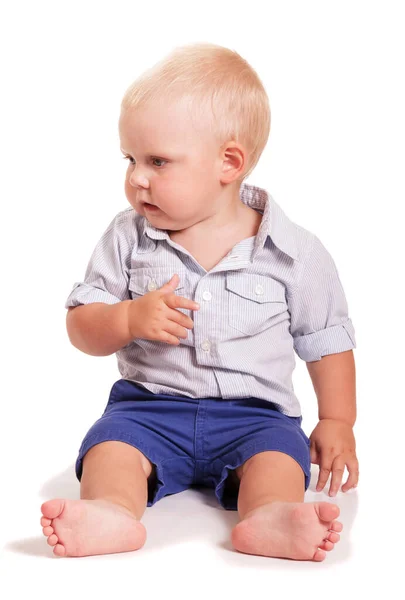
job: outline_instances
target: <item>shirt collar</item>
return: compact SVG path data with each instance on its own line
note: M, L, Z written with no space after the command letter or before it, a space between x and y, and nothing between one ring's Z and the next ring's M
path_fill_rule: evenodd
M270 237L273 243L283 252L295 260L298 260L297 237L296 228L295 224L291 221L269 193L264 188L244 183L241 184L240 191L240 198L244 203L252 208L262 212L263 216L259 229L256 236L251 261L253 262L255 256L263 247L266 241L267 237ZM167 231L158 229L151 225L147 219L143 217L144 221L143 228L143 238L144 242L137 251L146 252L151 250L149 243L147 241L146 236L151 239L156 240L170 239Z

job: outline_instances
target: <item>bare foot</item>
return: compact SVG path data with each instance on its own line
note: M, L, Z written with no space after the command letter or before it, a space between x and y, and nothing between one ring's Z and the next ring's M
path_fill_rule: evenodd
M54 554L61 557L72 556L80 557L84 556L132 551L139 549L146 542L146 529L129 510L124 507L105 500L85 500L53 499L41 505L43 534L48 537L48 544L53 547Z
M252 511L232 530L231 539L236 550L244 553L301 560L323 561L327 555L324 550L329 551L334 548L334 544L340 540L338 533L343 529L342 523L334 520L340 515L340 509L334 504L326 502L303 503L281 502L276 501L258 508Z

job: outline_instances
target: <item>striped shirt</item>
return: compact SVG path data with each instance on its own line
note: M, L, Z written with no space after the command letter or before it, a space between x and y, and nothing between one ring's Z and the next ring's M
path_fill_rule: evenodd
M166 230L156 229L130 206L115 216L96 245L85 272L84 281L76 282L64 307L100 302L110 304L137 298L164 285L176 272L180 279L175 293L200 303L200 310L178 309L195 321L193 329L186 329L188 336L177 346L158 341L137 338L116 352L121 378L131 380L155 393L201 398L213 397L226 399L254 397L270 401L281 412L289 416L301 416L301 407L293 389L292 374L295 367L295 353L306 362L318 361L325 355L346 351L356 347L354 327L348 316L348 306L335 264L330 254L315 235L290 220L272 197L263 188L242 183L239 196L243 202L263 215L257 235L241 241L215 266L208 273L186 249L171 240Z

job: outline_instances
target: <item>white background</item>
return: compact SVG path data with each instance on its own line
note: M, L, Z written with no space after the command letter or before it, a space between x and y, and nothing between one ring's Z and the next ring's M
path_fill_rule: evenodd
M2 540L0 595L8 599L36 596L46 598L191 597L316 597L321 593L332 599L374 591L388 593L397 578L403 545L403 420L404 416L403 353L403 223L400 216L404 199L404 22L402 2L321 1L291 2L138 2L42 1L4 4L0 14L1 74L1 234L2 306L1 534ZM74 476L74 464L82 438L104 409L111 386L119 377L115 356L93 358L72 347L66 334L64 304L74 282L82 280L92 249L115 214L128 206L124 193L125 162L121 158L117 128L121 98L133 79L179 44L208 41L235 49L256 69L268 92L273 117L268 145L248 182L266 188L292 220L316 234L333 255L345 290L357 340L356 351L358 418L354 429L361 475L358 490L329 499L326 493L307 492L305 501L328 500L338 503L344 528L340 541L321 564L243 555L232 550L229 533L238 520L237 513L220 509L211 490L191 490L163 499L142 518L149 535L145 547L138 552L74 559L55 558L40 528L40 504L54 497L79 499L79 483ZM293 382L303 410L303 427L308 437L317 423L317 402L305 364L298 357ZM319 468L313 464L311 488L315 486Z

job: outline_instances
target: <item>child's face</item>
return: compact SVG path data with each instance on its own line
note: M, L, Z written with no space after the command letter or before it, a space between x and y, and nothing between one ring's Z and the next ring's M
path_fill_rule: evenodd
M214 214L220 210L220 197L223 187L220 180L223 161L218 143L210 133L205 130L203 125L196 131L184 107L179 103L166 107L162 101L161 106L143 108L135 111L123 111L120 116L119 127L121 149L124 155L128 156L128 167L126 175L125 188L126 197L133 208L140 214L145 216L158 229L179 230L185 229ZM146 207L145 202L157 206L153 210Z

